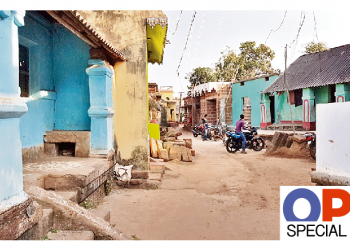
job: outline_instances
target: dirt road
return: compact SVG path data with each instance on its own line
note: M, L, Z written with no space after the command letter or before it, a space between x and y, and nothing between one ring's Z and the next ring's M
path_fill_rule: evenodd
M315 167L315 162L311 159L294 159L271 157L265 157L264 151L258 152L248 150L246 155L240 153L232 154L228 153L221 141L203 141L199 138L195 138L189 133L184 133L183 138L192 138L193 144L196 154L194 161L190 163L180 162L176 163L170 162L166 163L167 168L160 189L152 190L121 189L115 191L104 199L98 209L109 209L111 213L111 223L127 235L132 235L142 240L279 240L279 186L290 186L313 185L310 180L311 167Z

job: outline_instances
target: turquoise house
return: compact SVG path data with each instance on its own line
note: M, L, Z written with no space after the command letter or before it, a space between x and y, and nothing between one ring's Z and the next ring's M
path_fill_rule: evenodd
M245 122L254 127L260 127L261 119L261 109L260 105L261 99L261 94L271 83L277 79L278 75L276 74L270 74L244 80L233 82L232 87L232 113L233 125L234 127L236 122L239 118L240 114L245 114ZM268 97L271 102L274 103L276 97L277 96L273 95ZM271 106L273 109L271 113L273 114L273 119L275 119L274 114L276 113L277 107Z
M316 112L317 104L326 103L350 101L349 88L350 84L350 44L341 46L329 49L321 52L308 54L301 56L295 61L270 85L263 92L261 103L261 128L267 128L272 124L291 124L293 122L300 125L305 130L316 130ZM276 118L274 122L271 118L271 106L276 105ZM277 97L274 105L271 101L270 97L277 94ZM291 106L292 116L290 111Z
M56 153L64 147L72 147L76 157L105 157L113 148L113 122L112 77L114 73L112 65L119 61L125 61L124 55L114 48L84 21L76 11L0 11L0 166L0 215L9 214L5 222L9 225L16 220L16 214L24 213L28 207L32 205L32 201L23 190L22 158L37 158L46 148L55 149ZM10 235L0 236L13 240L30 227L31 223L23 222L23 226L11 231ZM4 228L0 220L0 232ZM10 211L14 211L13 218Z

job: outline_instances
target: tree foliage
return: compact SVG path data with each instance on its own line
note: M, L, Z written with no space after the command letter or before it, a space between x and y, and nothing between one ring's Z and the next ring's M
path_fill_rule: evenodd
M263 44L256 46L256 43L253 41L248 41L240 44L240 52L238 55L228 47L222 53L222 55L219 60L215 65L216 75L218 81L225 81L225 82L245 79L271 73L278 72L272 68L271 62L275 56L275 52L267 46Z
M315 43L316 42L311 42L307 44L306 44L304 48L305 48L304 54L305 53L314 53L323 51L328 49L327 45L325 43L321 42Z
M200 84L206 83L209 82L216 82L216 78L214 72L214 70L208 67L199 67L195 69L194 68L193 72L186 74L188 75L184 78L188 79L191 84L191 85L196 86Z

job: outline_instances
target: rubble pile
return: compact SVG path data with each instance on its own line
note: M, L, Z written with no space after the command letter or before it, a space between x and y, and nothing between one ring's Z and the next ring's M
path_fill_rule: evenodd
M195 152L192 148L192 139L179 139L177 138L183 134L181 132L177 132L171 129L172 128L167 128L168 131L164 130L161 131L161 140L157 140L151 137L150 143L151 153L151 157L156 158L162 159L165 161L174 160L188 162L192 162L192 157L195 156Z
M274 137L273 135L272 141L267 143L267 148L265 154L268 155L277 155L289 157L303 158L307 157L306 158L310 157L310 154L309 149L306 148L307 145L305 136L300 134L295 135L288 133L279 132L275 132Z

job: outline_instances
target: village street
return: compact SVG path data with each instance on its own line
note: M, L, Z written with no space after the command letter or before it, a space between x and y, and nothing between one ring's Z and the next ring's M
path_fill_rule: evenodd
M197 151L193 162L166 162L167 169L163 177L161 188L152 190L134 189L116 189L110 195L105 197L97 209L108 209L111 213L111 224L127 235L142 240L279 240L279 186L306 186L313 185L310 180L311 167L315 167L315 162L311 159L293 159L264 156L265 149L260 152L248 150L248 154L244 155L239 153L233 154L228 153L221 141L202 141L200 137L194 138L191 133L183 132L182 138L192 138L193 148Z

